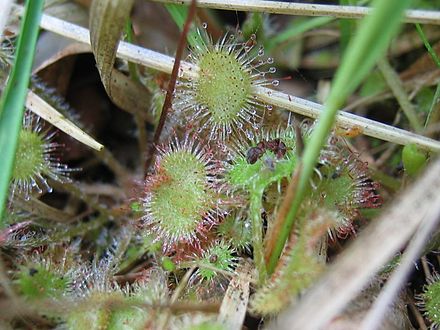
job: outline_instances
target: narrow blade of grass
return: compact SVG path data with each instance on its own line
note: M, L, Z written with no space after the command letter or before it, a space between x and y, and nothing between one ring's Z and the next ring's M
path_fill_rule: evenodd
M268 272L273 272L288 236L293 226L298 211L305 194L321 149L324 144L335 121L338 109L342 106L346 99L357 87L387 47L391 38L396 32L405 8L409 5L410 0L393 0L385 1L375 0L373 13L361 23L357 34L348 47L343 60L334 80L333 86L324 110L312 135L310 142L305 149L301 167L302 172L297 187L288 187L296 190L296 194L278 237L274 250L269 252Z
M302 34L310 30L324 25L334 21L334 17L319 17L315 18L309 18L300 22L296 20L288 27L280 33L276 35L267 42L265 46L265 49L268 53L274 48L290 39Z
M356 24L354 20L346 19L341 19L339 23L340 31L341 35L340 40L340 53L343 54L343 53L346 49L350 41L352 34L353 33L356 26L355 24ZM339 3L344 6L351 5L353 4L353 0L340 0Z
M413 130L417 132L417 133L421 133L423 129L421 124L417 116L415 109L408 96L398 75L391 66L387 60L384 58L378 62L378 67L389 87L392 91L409 122Z
M0 227L3 227L3 213L8 194L10 180L14 162L18 136L21 126L24 107L35 50L36 43L39 31L39 26L44 0L29 0L26 4L26 8L20 31L14 65L6 87L0 103L0 149L2 157L2 162L0 162Z
M435 94L427 116L424 126L425 129L431 124L436 122L440 117L440 108L437 104L440 99L440 82L437 86ZM420 24L415 24L417 31L427 50L438 67L440 68L440 60L436 53L429 42Z
M428 126L436 122L440 119L440 107L438 104L440 101L440 83L438 83L437 86L436 91L433 98L425 123L425 128L430 127Z
M188 7L183 5L175 4L165 4L165 7L176 24L180 30L182 30L188 15ZM201 40L195 29L196 28L190 28L187 37L188 44L192 47L196 47L196 46L201 44Z
M422 27L417 22L416 27L417 31L425 46L432 58L438 67L440 68L440 60L439 58L430 44L428 40L423 31Z

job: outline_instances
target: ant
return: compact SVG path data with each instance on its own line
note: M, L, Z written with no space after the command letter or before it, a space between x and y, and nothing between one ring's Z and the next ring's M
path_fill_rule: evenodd
M262 141L258 142L256 146L252 147L248 150L246 155L246 159L249 164L253 164L259 159L260 159L267 150L271 151L275 154L277 159L280 159L284 157L287 151L287 148L284 142L283 142L278 138L272 140L266 141Z

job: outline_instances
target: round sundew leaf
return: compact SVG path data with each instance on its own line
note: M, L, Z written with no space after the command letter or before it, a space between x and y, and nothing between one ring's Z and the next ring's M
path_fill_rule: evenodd
M245 67L239 62L234 53L230 53L225 50L215 50L202 55L199 62L199 69L200 67L198 82L196 86L196 99L198 103L207 108L213 122L219 124L232 123L246 104L251 95L252 79L250 71L245 69Z
M217 228L217 233L233 248L237 250L243 250L250 246L252 241L251 224L248 220L233 213L228 215Z
M321 173L325 178L321 180L318 189L319 193L325 193L323 200L324 204L328 209L333 210L339 205L347 202L348 199L353 198L354 191L355 187L355 178L351 178L347 168L345 167L339 172L335 167L329 166L325 166L320 169Z
M214 198L214 193L211 189L209 184L211 174L205 157L198 148L184 144L173 147L169 151L165 152L159 160L157 174L151 177L148 200L146 205L148 212L146 217L152 226L152 230L164 239L164 243L169 244L181 240L192 240L215 203Z
M37 173L44 172L45 167L47 166L45 161L44 150L45 143L42 137L36 132L30 130L22 129L19 135L18 145L16 155L16 160L14 165L12 178L15 180L32 180L32 177Z
M198 187L194 184L182 184L174 185L171 180L169 183L161 185L153 191L153 195L151 203L151 211L155 216L155 223L159 222L163 230L169 233L175 233L178 237L181 233L188 232L192 232L196 229L201 217L206 209L206 203L204 187Z
M435 281L435 282L427 286L425 291L423 294L424 305L426 312L425 312L428 317L434 324L439 325L440 323L440 281Z
M196 185L204 185L206 181L207 173L206 174L205 164L189 151L184 150L181 150L167 154L162 160L161 163L163 170L170 179L174 181L180 182L184 182L189 184L193 182L195 186Z
M47 298L51 297L52 298L60 297L68 288L69 280L48 270L41 266L36 266L32 268L23 267L20 272L17 283L20 290L25 297L31 300Z
M123 308L119 308L112 311L107 330L125 330L142 329L148 319L150 315L146 309L143 309L136 306L130 306ZM133 299L126 299L131 300L141 305L144 302L140 299Z
M230 271L236 262L236 259L233 255L233 251L229 245L221 241L214 244L204 252L200 260L199 261L200 267L198 271L198 275L204 280L211 281L218 273L216 269L224 271ZM204 265L208 265L210 267L204 267Z

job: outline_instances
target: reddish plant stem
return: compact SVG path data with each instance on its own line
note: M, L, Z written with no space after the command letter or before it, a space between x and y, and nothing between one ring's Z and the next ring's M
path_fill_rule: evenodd
M189 9L188 14L179 39L178 46L176 52L175 59L172 71L168 85L165 99L161 113L160 119L155 131L153 142L150 147L150 151L145 164L144 173L146 175L150 167L153 162L155 151L154 147L158 144L162 130L163 130L168 113L172 108L172 104L173 94L177 80L177 76L180 65L182 55L184 50L186 46L187 36L190 26L195 14L196 10L196 0L192 0Z
M287 188L286 194L279 210L278 214L271 231L267 235L265 247L265 260L267 266L270 259L277 241L280 235L282 228L284 228L284 224L292 202L295 198L296 190L299 179L301 175L301 165L299 165L295 170Z

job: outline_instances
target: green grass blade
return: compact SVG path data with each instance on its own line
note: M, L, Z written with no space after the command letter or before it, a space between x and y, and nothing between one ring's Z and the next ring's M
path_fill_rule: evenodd
M440 68L440 60L436 53L430 44L426 36L423 31L422 27L419 25L421 24L415 23L417 31L427 50L438 67Z
M26 11L21 26L17 47L14 65L0 103L0 151L2 160L0 163L0 227L4 227L3 216L5 205L7 199L17 143L18 136L21 126L25 102L35 50L36 43L39 31L39 24L44 2L43 0L28 0L26 4Z
M438 121L440 117L440 106L439 108L438 104L440 101L440 81L437 85L435 93L427 116L424 127L425 129L430 125Z
M440 98L440 82L437 86L435 94L424 125L425 129L431 124L437 121L439 116L439 108L437 104ZM423 30L420 24L416 23L415 25L418 33L426 48L436 65L440 68L440 60L438 56L432 47Z
M356 24L355 20L345 19L341 19L339 23L341 36L340 39L340 50L341 54L343 54L347 47L350 41L352 35L356 26ZM355 5L354 1L352 0L341 0L339 1L340 5L350 6L348 5Z
M410 125L414 131L420 134L424 130L418 118L416 110L414 106L411 102L404 88L403 84L398 75L389 63L386 58L381 58L378 63L378 67L389 87L393 93L399 104L403 112L408 120Z
M270 52L274 48L278 46L282 43L288 40L304 33L312 29L322 26L331 22L336 19L332 17L318 17L314 18L301 19L301 21L295 20L284 30L280 33L275 36L266 42L265 48L266 52Z
M176 24L180 30L182 30L188 14L189 7L184 5L172 4L164 4L165 7ZM195 47L198 45L203 45L202 40L201 42L200 37L197 33L195 28L191 28L188 34L187 39L188 43L191 47Z
M268 272L273 272L288 236L293 226L298 210L305 195L321 149L327 138L334 123L338 108L342 106L347 98L359 85L362 80L372 68L377 60L383 55L392 37L396 32L405 9L409 6L411 0L389 0L385 1L375 0L373 13L363 20L355 37L351 40L334 80L332 89L325 105L325 110L320 118L303 155L302 164L300 164L301 174L294 199L284 223L276 245L270 256L268 267Z

